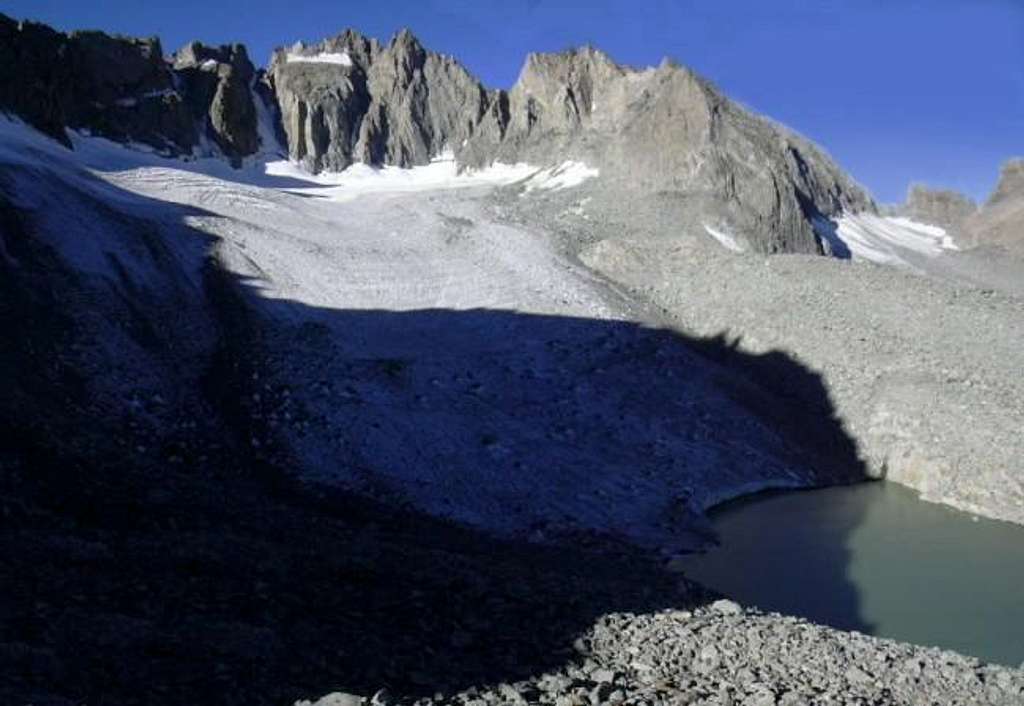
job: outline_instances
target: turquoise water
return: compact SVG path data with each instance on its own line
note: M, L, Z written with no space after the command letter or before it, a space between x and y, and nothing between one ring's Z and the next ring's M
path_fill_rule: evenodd
M703 555L688 557L686 567L690 576L745 603L769 610L804 616L817 622L888 638L951 649L989 661L1016 666L1024 662L1024 526L987 520L919 500L914 492L892 483L872 483L822 490L767 494L726 504L711 514L722 545Z

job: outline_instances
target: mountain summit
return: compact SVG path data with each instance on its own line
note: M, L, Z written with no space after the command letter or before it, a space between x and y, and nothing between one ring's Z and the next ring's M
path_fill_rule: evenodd
M159 40L118 37L96 32L59 33L46 26L0 17L0 106L63 142L65 129L83 130L119 141L141 143L171 155L222 154L236 165L261 150L275 152L280 138L289 155L312 172L340 171L354 163L408 167L425 164L450 149L462 168L481 168L497 162L526 162L547 168L574 159L600 171L602 184L622 197L657 194L674 198L688 224L722 229L754 251L820 253L830 249L819 233L820 224L845 212L874 211L872 198L811 142L734 104L706 80L669 61L644 71L623 67L592 46L553 54L529 54L516 83L510 91L487 89L455 59L428 50L406 29L384 45L351 29L311 46L299 44L276 51L266 72L254 68L241 44L212 48L193 42L165 60Z

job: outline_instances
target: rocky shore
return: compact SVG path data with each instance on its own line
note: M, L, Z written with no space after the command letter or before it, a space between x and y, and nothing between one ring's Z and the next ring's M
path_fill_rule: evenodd
M600 704L639 706L697 705L718 706L801 706L805 704L895 705L958 704L1013 705L1024 699L1024 670L987 665L954 653L914 646L833 630L776 614L763 614L722 598L692 611L675 609L647 614L612 614L601 617L592 628L574 642L574 657L564 667L526 680L476 687L451 695L402 700L385 689L366 697L348 693L332 693L318 700L297 702L297 706L349 706L393 704L481 706L542 704L556 706L596 706Z

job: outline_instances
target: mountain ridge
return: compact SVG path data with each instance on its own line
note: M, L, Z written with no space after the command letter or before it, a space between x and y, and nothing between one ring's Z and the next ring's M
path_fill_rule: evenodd
M259 152L279 149L266 135L282 136L288 155L311 171L339 171L357 162L405 167L424 164L449 148L462 168L478 168L498 161L527 162L541 168L576 159L592 165L617 195L670 192L683 202L688 227L727 230L753 251L822 254L831 252L816 224L848 212L877 210L872 197L812 142L737 105L705 79L671 61L643 70L621 66L593 47L527 55L517 83L509 91L487 88L453 57L427 50L408 29L396 33L386 45L350 29L310 46L299 44L276 50L266 71L253 66L241 44L212 48L193 42L165 60L159 41L116 37L97 32L62 34L43 25L2 18L0 29L8 47L7 66L28 66L27 72L0 71L0 105L61 141L63 128L86 130L121 142L136 141L174 156L220 153L235 165ZM73 69L60 60L67 53L119 57L119 62L93 60ZM261 125L256 117L263 112L272 125Z

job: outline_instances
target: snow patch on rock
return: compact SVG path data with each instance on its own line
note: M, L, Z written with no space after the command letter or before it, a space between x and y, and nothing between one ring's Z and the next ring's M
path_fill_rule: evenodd
M311 55L306 55L295 53L289 53L287 56L287 63L314 63L335 65L339 65L345 67L353 67L353 62L350 56L345 50L341 52L327 52Z
M721 245L731 251L739 253L744 251L742 246L739 242L733 235L717 229L705 223L703 226L707 233L717 240Z
M495 163L483 169L460 171L453 155L449 150L434 158L430 164L408 168L389 166L380 167L358 163L340 172L322 172L316 175L311 174L295 163L287 160L274 161L266 164L266 174L273 176L288 177L324 187L318 194L339 201L346 201L363 194L378 193L398 193L482 186L493 186L509 184L522 180L537 172L537 168L526 163L512 164Z

